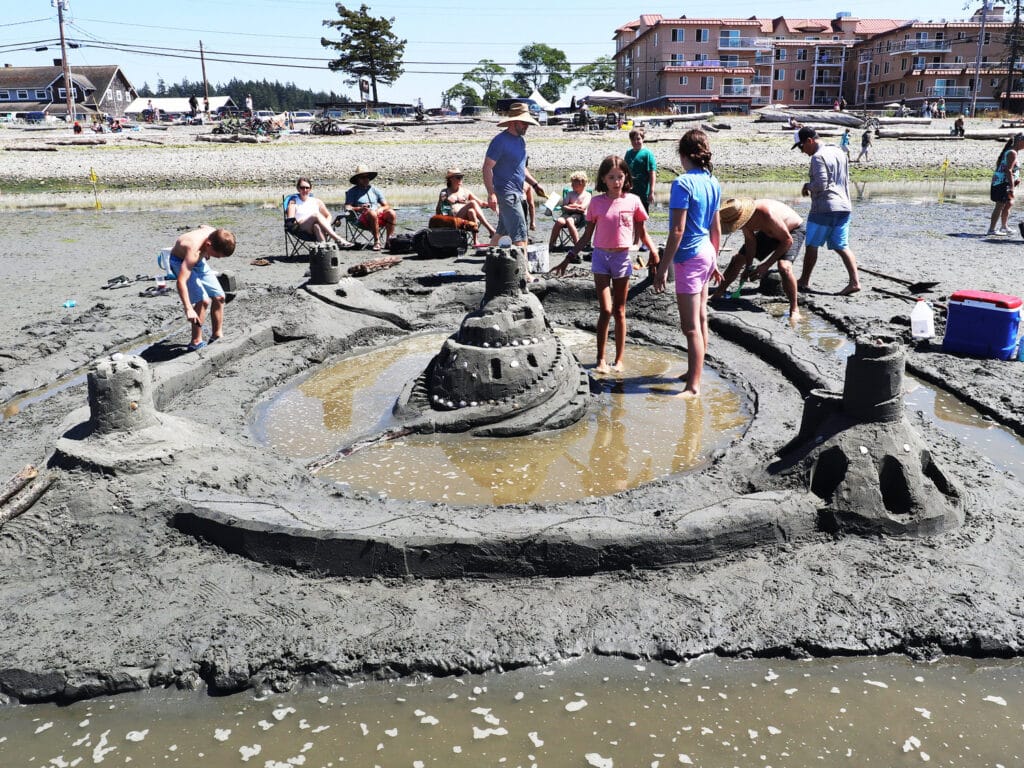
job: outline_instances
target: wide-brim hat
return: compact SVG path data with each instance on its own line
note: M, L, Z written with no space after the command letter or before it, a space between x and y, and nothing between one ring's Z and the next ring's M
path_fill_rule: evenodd
M354 185L357 184L356 179L361 176L368 176L371 181L379 174L367 166L362 165L358 165L350 179L350 183Z
M722 234L730 234L746 225L752 217L755 211L755 201L750 198L729 198L720 206L719 213Z
M506 125L511 122L522 122L537 126L540 125L533 117L530 113L528 105L522 102L515 102L510 105L507 116L498 121L497 125L500 126Z
M446 171L445 178L447 180L454 176L464 177L463 172L457 167L451 167Z

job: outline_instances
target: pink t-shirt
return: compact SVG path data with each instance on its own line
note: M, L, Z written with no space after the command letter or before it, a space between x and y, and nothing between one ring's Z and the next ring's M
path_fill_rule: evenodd
M628 249L633 244L635 223L644 221L649 218L639 197L631 193L627 193L623 196L612 199L601 193L593 196L587 209L586 218L588 222L596 222L592 242L593 247L604 249Z

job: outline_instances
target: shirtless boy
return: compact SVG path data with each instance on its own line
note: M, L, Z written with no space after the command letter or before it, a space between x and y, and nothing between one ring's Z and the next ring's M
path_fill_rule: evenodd
M802 218L789 206L777 200L741 198L725 200L719 211L722 233L728 234L741 229L744 240L743 245L733 257L724 273L723 279L710 298L718 299L726 295L728 287L738 275L747 273L756 258L761 261L751 277L760 281L777 262L784 291L790 303L790 320L796 320L800 315L797 300L797 282L792 267L804 244L805 236Z
M185 310L185 315L191 326L191 341L187 349L194 351L207 345L202 339L202 329L208 305L211 313L211 343L221 338L223 334L223 310L225 302L225 295L216 276L206 263L210 257L227 257L233 254L236 244L234 235L229 231L204 225L178 237L170 252L170 265L172 273L176 276L176 286Z

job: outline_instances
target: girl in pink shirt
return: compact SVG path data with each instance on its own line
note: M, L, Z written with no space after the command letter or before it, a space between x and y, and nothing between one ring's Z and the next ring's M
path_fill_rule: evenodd
M631 179L629 167L623 158L613 155L605 158L599 166L595 190L600 193L593 196L586 212L587 227L580 241L580 248L593 241L592 268L599 303L599 318L597 326L597 373L622 372L626 332L625 309L630 277L633 271L629 250L634 241L634 235L649 249L650 257L649 269L656 268L658 261L657 250L646 231L645 225L648 215L639 197L631 193ZM610 368L605 357L611 317L615 318L615 361Z

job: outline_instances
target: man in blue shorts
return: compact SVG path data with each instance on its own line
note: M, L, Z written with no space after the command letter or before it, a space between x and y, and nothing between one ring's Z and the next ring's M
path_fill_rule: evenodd
M191 326L191 341L187 349L194 351L207 346L202 337L202 328L208 306L211 314L211 343L220 339L223 333L223 310L225 303L225 294L216 276L206 263L210 257L227 257L233 254L235 247L235 237L230 231L203 225L197 229L180 235L170 251L170 268L176 279L176 287L185 309L185 315Z
M499 213L496 231L490 243L495 246L503 235L508 235L514 245L526 247L528 241L526 216L523 209L524 187L527 182L542 200L546 196L544 190L527 169L525 135L529 125L540 125L530 114L528 106L524 103L516 102L511 105L508 116L498 122L498 127L507 126L506 130L494 137L487 150L482 170L484 184L488 194L488 207Z
M792 148L798 148L811 158L808 183L803 184L802 195L811 197L811 207L806 226L806 247L804 264L798 283L799 288L806 290L809 286L810 277L817 260L818 248L825 244L840 255L848 273L848 283L838 295L848 295L861 291L855 257L847 242L852 206L848 190L849 162L844 152L836 146L819 144L817 132L809 126L799 129L797 139Z

